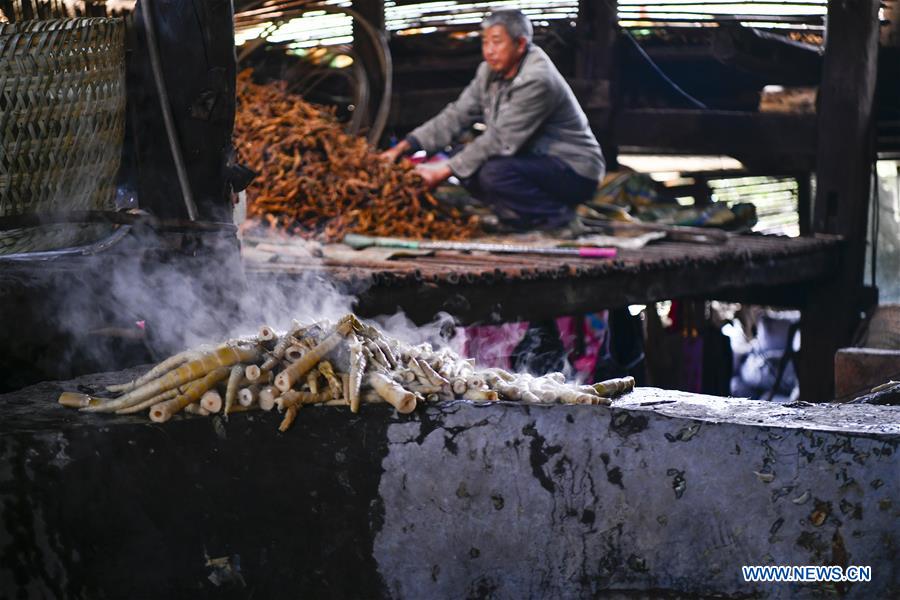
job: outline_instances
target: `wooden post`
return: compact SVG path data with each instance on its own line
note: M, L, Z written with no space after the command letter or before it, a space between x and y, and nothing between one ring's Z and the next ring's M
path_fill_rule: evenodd
M894 2L884 6L884 15L885 19L888 23L881 28L881 46L888 47L896 48L900 47L900 2Z
M605 157L608 171L617 168L618 149L614 139L612 126L617 104L615 100L617 89L615 84L616 72L615 48L618 33L616 0L580 0L578 19L578 43L574 87L581 97L583 108L588 115Z
M798 205L797 205L800 235L808 235L811 233L812 221L811 210L812 212L812 198L811 173L802 173L795 178L798 188Z
M187 216L155 85L149 54L149 43L141 18L142 11L149 9L156 31L157 45L179 145L183 154L187 175L201 221L229 222L232 218L231 183L227 166L232 150L232 135L236 107L235 90L236 65L232 3L191 0L182 3L160 2L136 4L130 31L132 37L126 53L126 83L128 92L126 138L122 164L123 180L136 191L140 206L161 218L183 218Z
M820 92L818 116L817 186L813 218L813 232L843 235L846 241L841 262L833 278L819 289L810 291L810 297L802 318L802 351L798 368L801 384L801 399L813 402L831 401L834 396L833 373L835 353L840 346L849 343L858 319L860 294L862 290L871 171L874 152L874 94L876 81L879 31L878 14L880 0L828 0L827 41Z
M709 185L708 177L702 174L698 174L694 176L694 198L695 206L706 206L712 203L712 191Z
M354 21L353 29L354 39L354 49L362 63L368 76L371 90L368 107L356 107L356 110L366 110L368 115L368 122L371 126L383 96L384 84L379 63L376 57L377 50L364 30L358 23ZM353 0L351 7L383 35L385 31L384 5L381 0Z

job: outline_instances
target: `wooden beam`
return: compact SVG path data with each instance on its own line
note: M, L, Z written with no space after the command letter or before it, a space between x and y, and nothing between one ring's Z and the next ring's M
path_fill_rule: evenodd
M827 42L819 100L818 121L817 187L813 218L813 232L843 235L847 241L841 263L830 282L818 289L802 318L802 346L799 370L801 381L801 398L808 401L831 401L834 397L833 364L835 353L840 346L849 344L859 313L858 301L862 290L866 243L866 231L874 149L874 128L873 107L877 71L880 0L828 0Z
M725 154L741 160L750 170L775 174L793 174L799 171L813 171L816 148L816 115L684 109L633 109L622 111L615 120L615 137L621 148L634 148L643 151L680 154ZM588 114L593 121L594 115Z
M601 144L615 143L615 147L679 154L727 154L741 160L752 171L773 174L794 175L798 172L812 172L815 164L816 116L803 114L757 113L734 111L704 111L684 109L642 109L620 110L610 124L607 109L585 110L593 128L601 138ZM392 104L391 125L401 130L413 127L432 117L457 96L460 90L456 88L407 91L395 95Z
M742 71L765 77L770 84L795 85L818 85L821 71L822 59L816 46L794 41L785 36L766 32L754 28L729 26L716 28L713 34L710 50L713 57L722 63Z

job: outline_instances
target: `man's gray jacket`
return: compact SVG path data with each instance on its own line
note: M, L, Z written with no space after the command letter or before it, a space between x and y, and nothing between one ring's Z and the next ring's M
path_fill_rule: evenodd
M562 160L578 174L592 180L601 180L605 171L605 163L600 147L589 126L588 122L571 89L543 50L532 44L528 49L514 78L506 80L492 71L486 63L481 63L474 78L455 102L450 103L442 112L409 134L410 144L431 153L442 150L477 122L485 123L487 129L448 161L453 174L463 178L471 177L491 157L513 156L520 153L554 156Z

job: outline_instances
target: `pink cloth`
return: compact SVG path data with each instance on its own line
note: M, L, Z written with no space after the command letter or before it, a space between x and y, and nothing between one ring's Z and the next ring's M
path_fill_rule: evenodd
M592 379L607 332L607 310L578 317L561 317L556 319L556 323L560 332L561 340L566 351L573 371L571 377L580 381L587 381ZM578 355L574 354L578 333L578 327L582 328L584 339L583 354Z
M556 324L572 370L569 377L582 381L590 380L594 374L607 333L607 310L577 317L561 317L556 319ZM511 357L516 347L521 341L528 328L528 322L517 322L498 325L483 325L464 328L463 355L476 359L478 364L487 367L511 368ZM578 337L578 327L582 327L584 342L583 354L575 354Z

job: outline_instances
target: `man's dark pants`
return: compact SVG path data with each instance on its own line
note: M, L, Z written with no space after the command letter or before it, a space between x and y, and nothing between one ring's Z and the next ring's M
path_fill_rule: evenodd
M536 229L557 227L567 224L574 215L574 206L591 198L597 186L597 182L581 176L576 173L558 157L525 155L510 157L497 157L489 159L474 176L462 182L473 196L492 208L504 224L523 229Z

